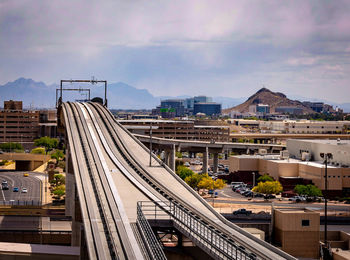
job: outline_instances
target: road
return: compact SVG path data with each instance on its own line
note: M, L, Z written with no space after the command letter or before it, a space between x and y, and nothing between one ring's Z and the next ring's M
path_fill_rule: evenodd
M0 182L5 180L8 182L9 188L8 190L1 190L0 195L0 204L5 202L4 201L8 202L12 200L17 201L33 201L34 205L41 201L41 183L40 179L43 174L31 172L4 171L0 171ZM19 187L19 192L13 192L14 187ZM21 192L22 188L27 188L28 192L26 193ZM24 173L29 173L28 177L23 176Z

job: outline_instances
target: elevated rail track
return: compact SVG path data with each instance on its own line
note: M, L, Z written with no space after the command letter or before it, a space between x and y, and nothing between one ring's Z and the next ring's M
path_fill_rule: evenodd
M149 151L144 145L115 120L112 114L104 107L96 103L62 103L62 110L63 121L67 134L68 141L82 215L89 259L164 259L166 256L149 244L153 241L145 220L142 216L142 209L137 207L138 202L152 203L165 212L173 219L175 226L187 236L193 239L194 243L215 259L296 259L291 256L250 234L228 221L218 213L192 189L154 155L152 165L149 167Z

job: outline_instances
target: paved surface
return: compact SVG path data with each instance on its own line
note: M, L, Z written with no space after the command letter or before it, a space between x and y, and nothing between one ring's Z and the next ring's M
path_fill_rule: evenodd
M9 186L9 190L0 190L0 204L5 201L7 202L11 200L20 201L33 201L37 203L41 201L41 183L40 178L42 178L43 174L30 172L0 171L0 182L6 180ZM19 192L13 192L14 187L19 187ZM26 193L21 192L22 188L27 188L28 192ZM23 176L24 173L29 173L28 177Z
M273 201L275 206L281 206L295 208L305 207L314 209L315 210L322 210L323 212L324 207L324 203L297 203L289 201L288 202L288 198L283 198L283 201L279 201L278 199L271 199L266 201L262 198L255 198L249 201L248 198L233 191L230 185L227 185L223 190L217 190L218 194L218 197L214 199L216 204L217 203L239 204L241 208L245 205L271 206ZM328 202L328 210L339 211L346 211L350 213L350 205L342 203L336 204L337 203ZM212 202L214 198L207 198L206 201Z

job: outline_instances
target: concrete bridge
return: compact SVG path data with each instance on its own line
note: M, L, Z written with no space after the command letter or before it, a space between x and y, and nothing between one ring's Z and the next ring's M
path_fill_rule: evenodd
M3 153L1 154L0 155L0 160L10 160L15 161L16 165L16 170L25 171L32 171L50 160L50 155L33 154L27 153Z
M166 259L170 251L167 251L167 244L176 242L176 248L185 250L182 241L191 241L191 252L196 252L195 258L218 259L295 259L279 249L259 239L228 221L218 213L195 191L186 184L166 165L152 153L150 158L149 149L118 123L107 109L96 103L63 103L59 110L59 122L61 129L65 131L67 168L66 177L66 213L72 217L72 246L79 246L84 257L91 259ZM150 227L151 220L164 220L165 226ZM168 240L175 235L176 241ZM219 148L220 143L210 149ZM203 146L209 151L209 145ZM176 144L172 144L173 152Z

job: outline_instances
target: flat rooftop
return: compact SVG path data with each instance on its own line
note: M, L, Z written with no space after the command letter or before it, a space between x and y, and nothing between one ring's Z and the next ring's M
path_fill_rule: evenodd
M0 254L5 252L10 253L32 254L37 254L58 255L64 255L79 256L80 254L80 247L65 246L43 245L36 244L14 243L10 243L0 242Z
M292 140L294 141L314 143L324 144L335 145L350 145L350 140L339 140L341 141L330 139L299 139L297 140ZM350 135L349 136L350 138Z

